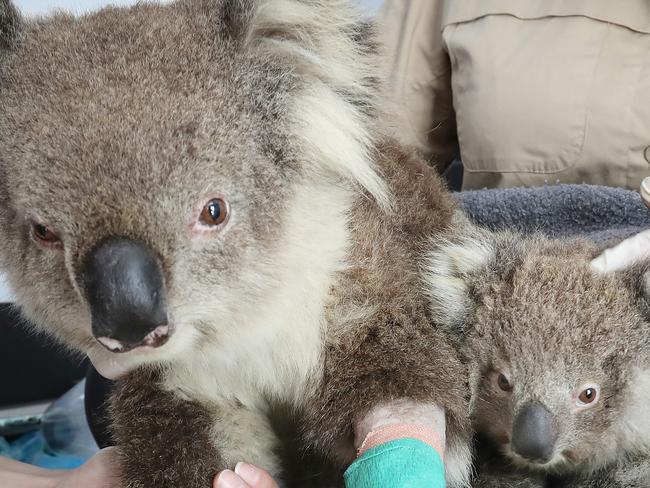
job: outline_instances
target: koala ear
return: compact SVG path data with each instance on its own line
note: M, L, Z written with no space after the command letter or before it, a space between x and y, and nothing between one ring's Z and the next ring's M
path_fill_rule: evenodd
M591 266L594 271L600 274L607 274L628 269L640 263L650 260L650 230L646 230L631 237L610 248L606 249L591 262Z
M296 126L293 135L302 145L301 164L306 165L318 173L329 172L353 181L372 196L384 208L390 207L390 192L374 166L375 111L379 109L381 82L380 57L373 27L361 17L348 0L307 1L301 0L223 0L221 4L222 31L232 38L237 49L278 65L296 81L297 94L293 98L294 106L290 116Z
M497 257L498 234L466 224L461 226L461 230L453 236L432 241L432 250L427 256L424 274L426 291L430 299L430 308L433 321L454 333L461 333L466 329L468 320L476 305L472 288L482 274L486 274L489 267L493 266Z
M0 51L11 49L14 45L17 33L21 22L19 13L13 4L10 0L0 0Z

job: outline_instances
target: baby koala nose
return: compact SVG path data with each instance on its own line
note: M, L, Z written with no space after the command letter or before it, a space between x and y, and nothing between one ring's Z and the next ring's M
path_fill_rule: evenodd
M512 439L512 448L515 453L529 460L544 463L550 461L553 455L557 436L555 431L553 415L540 403L534 402L523 407L518 414L513 424Z
M145 245L137 241L122 239L110 239L102 243L87 255L82 270L86 296L91 310L93 335L106 347L115 352L124 352L138 346L158 347L167 341L169 329L166 307L165 288L161 265L155 253Z

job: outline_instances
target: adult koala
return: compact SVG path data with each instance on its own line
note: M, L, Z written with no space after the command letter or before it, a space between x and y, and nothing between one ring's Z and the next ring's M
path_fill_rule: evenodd
M443 334L433 327L418 275L418 254L428 237L453 227L453 203L439 180L418 159L387 136L380 101L381 82L372 28L360 21L345 0L180 0L168 5L140 4L131 8L110 8L79 18L61 14L44 20L23 21L8 0L0 0L0 223L3 233L0 255L25 316L74 349L142 367L122 381L112 401L112 422L128 487L204 487L214 473L243 459L258 464L280 477L282 470L272 412L290 412L301 452L312 450L343 468L353 459L353 423L373 408L400 399L441 406L447 414L447 476L452 487L466 483L470 462L469 433L462 365Z

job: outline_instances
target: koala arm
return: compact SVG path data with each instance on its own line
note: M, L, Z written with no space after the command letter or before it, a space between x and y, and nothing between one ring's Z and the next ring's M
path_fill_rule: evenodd
M384 146L379 150L377 162L396 199L391 212L384 211L365 198L359 197L349 214L350 243L345 267L337 276L328 301L322 372L316 390L307 405L306 433L307 441L346 465L354 461L354 425L375 408L399 400L406 400L445 411L445 464L449 486L461 485L468 478L471 465L471 433L469 418L467 372L449 336L432 322L428 297L423 292L421 262L422 250L433 236L449 232L456 224L454 219L455 205L441 182L421 160L399 146Z
M439 440L446 441L445 461L449 486L458 486L468 477L471 464L471 438L464 400L464 373L454 351L446 342L442 334L423 318L420 328L413 325L415 319L411 319L407 325L398 322L369 324L364 326L363 335L342 339L329 348L323 382L310 408L311 414L306 423L308 440L346 465L355 458L354 441L355 433L357 446L365 437L361 430L370 431L375 427L372 420L363 422L388 403L389 409L402 401L417 404L422 411L431 411L430 417L420 416L418 423L425 422L438 432L444 431ZM389 423L413 423L412 416L395 414ZM445 420L440 422L439 412L445 412Z
M110 410L113 436L118 446L122 467L124 488L204 488L210 486L216 473L225 468L217 451L209 436L212 428L212 418L206 410L196 403L183 400L159 388L157 376L152 372L140 370L132 373L120 381L111 399Z
M354 444L356 449L361 449L364 444L372 438L373 433L380 433L392 427L403 425L408 426L418 426L423 432L425 438L421 439L439 451L440 456L444 456L445 436L445 412L438 406L401 399L376 406L358 420L354 427L355 439ZM394 437L390 433L388 437L401 438L399 432L395 432ZM386 439L384 435L379 441Z

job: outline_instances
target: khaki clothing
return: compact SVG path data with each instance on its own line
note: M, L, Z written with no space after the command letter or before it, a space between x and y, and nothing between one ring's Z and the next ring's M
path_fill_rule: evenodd
M391 61L391 88L406 113L405 133L413 132L418 148L442 169L456 157L461 157L465 170L463 188L506 187L562 182L602 184L638 189L642 179L650 174L650 2L646 0L543 0L387 0L380 15Z

